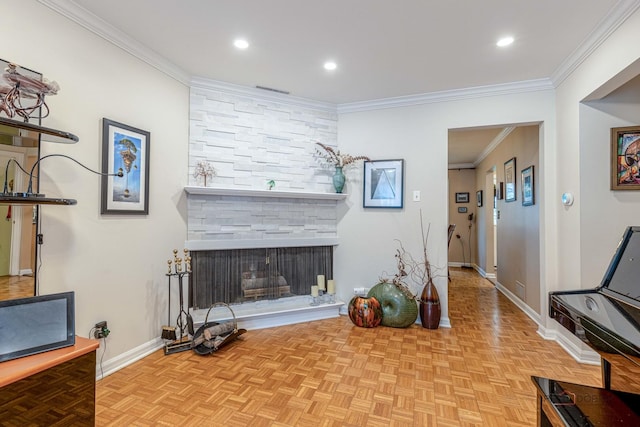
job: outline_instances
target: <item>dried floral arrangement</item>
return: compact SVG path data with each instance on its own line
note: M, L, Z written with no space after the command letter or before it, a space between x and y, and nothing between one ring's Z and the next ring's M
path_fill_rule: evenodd
M193 175L197 180L200 176L204 177L204 186L207 187L207 179L217 175L214 167L208 162L203 159L196 164Z
M370 158L366 156L352 156L348 154L342 154L339 150L335 150L331 147L316 141L316 151L319 157L320 157L328 163L336 167L343 167L354 164L357 161L361 160L365 160L370 161Z
M427 245L430 228L430 224L427 228L425 236L425 231L422 218L422 211L420 211L420 221L422 241L422 259L417 259L409 252L404 247L401 241L397 240L399 247L396 251L395 257L398 271L391 280L381 277L381 281L387 282L391 281L395 285L408 296L419 301L421 289L428 283L433 283L434 273L427 251ZM410 287L406 282L408 281L419 288L414 293Z

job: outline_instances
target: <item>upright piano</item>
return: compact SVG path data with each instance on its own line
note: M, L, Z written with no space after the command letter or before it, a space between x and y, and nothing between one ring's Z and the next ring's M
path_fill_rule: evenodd
M600 354L601 359L603 386L606 390L611 388L611 366L621 366L632 372L640 372L640 227L633 226L626 228L600 285L593 289L551 292L549 296L549 306L550 316L585 343Z

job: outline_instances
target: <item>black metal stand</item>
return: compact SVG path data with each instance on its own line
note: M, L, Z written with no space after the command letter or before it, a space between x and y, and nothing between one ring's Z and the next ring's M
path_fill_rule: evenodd
M191 349L191 338L194 334L194 329L192 316L184 309L183 294L183 277L188 276L189 272L177 271L173 273L167 273L169 284L169 294L170 292L171 277L178 277L179 297L179 303L180 307L176 322L177 327L180 332L176 340L165 344L164 354L166 355L184 351ZM179 270L178 265L176 265L176 270Z

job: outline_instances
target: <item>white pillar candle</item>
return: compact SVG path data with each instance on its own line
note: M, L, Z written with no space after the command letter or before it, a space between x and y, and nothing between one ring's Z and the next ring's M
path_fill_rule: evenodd
M314 297L318 297L319 293L318 291L318 287L317 285L313 285L312 287L311 285L311 296Z
M325 290L325 276L323 275L318 275L317 278L317 285L319 290Z
M327 292L330 294L334 294L335 292L335 281L333 280L328 280L327 283Z

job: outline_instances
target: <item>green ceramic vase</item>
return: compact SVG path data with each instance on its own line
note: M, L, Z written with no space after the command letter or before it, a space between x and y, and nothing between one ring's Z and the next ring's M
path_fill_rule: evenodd
M386 326L400 328L408 327L416 322L418 315L418 307L416 301L409 295L397 286L392 283L386 282L375 284L368 293L368 297L375 297L381 304L383 313L381 325Z

